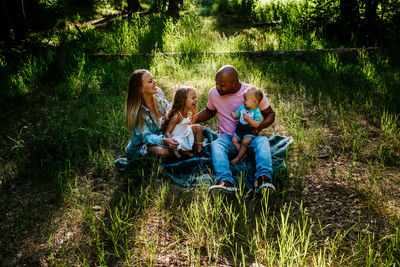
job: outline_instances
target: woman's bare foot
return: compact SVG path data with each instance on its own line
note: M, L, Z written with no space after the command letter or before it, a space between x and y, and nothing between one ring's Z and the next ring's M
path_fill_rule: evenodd
M180 150L178 151L180 155L186 158L192 158L194 156L193 153L189 152L191 151L186 151Z

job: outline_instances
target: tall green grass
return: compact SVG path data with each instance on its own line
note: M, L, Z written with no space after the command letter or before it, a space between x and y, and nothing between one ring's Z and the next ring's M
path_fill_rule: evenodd
M116 20L103 31L90 28L83 31L89 41L83 43L72 33L60 33L54 40L60 52L48 51L21 58L17 61L1 60L1 86L9 89L4 95L23 105L19 107L2 106L1 122L10 127L2 127L0 158L2 164L1 183L1 208L15 217L6 216L7 263L11 263L20 249L30 258L36 253L53 265L150 265L162 264L217 265L248 265L255 263L280 266L383 265L399 264L399 223L394 216L381 232L355 232L353 227L331 234L324 231L326 225L317 224L319 214L309 210L301 195L307 186L306 178L316 174L322 152L332 159L344 162L346 169L334 164L323 179L344 180L347 186L361 195L366 194L374 208L380 197L384 200L391 198L381 193L388 184L394 186L397 180L389 181L382 179L399 161L399 140L397 83L398 71L383 54L362 53L353 57L341 57L330 54L316 57L255 59L231 55L202 54L185 56L166 56L159 52L243 50L321 47L326 43L311 34L303 39L291 27L274 30L259 30L248 27L241 30L222 28L217 20L189 15L174 20L159 14ZM265 133L292 136L295 142L287 157L289 181L276 196L255 197L242 189L230 199L208 196L206 188L182 189L164 178L160 170L158 161L138 164L125 173L117 173L112 161L121 155L130 137L125 126L124 103L128 78L133 70L143 68L150 69L170 101L179 85L192 85L198 89L200 109L206 106L209 89L213 87L216 69L230 63L238 69L241 81L260 86L267 95L277 116L276 124ZM16 192L25 183L31 187L23 193L26 200L42 199L44 212L29 211L35 207L21 203ZM123 58L92 58L91 53L140 53L153 53L152 57L134 56ZM35 247L45 239L45 253ZM26 235L34 244L25 249ZM215 130L216 119L206 124ZM20 236L10 236L15 226ZM360 180L365 173L367 182ZM24 257L16 262L24 263Z

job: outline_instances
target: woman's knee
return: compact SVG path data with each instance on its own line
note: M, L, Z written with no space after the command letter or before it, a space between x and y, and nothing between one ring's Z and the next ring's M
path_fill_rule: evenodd
M162 157L166 157L170 156L170 151L166 148L164 148L159 151L159 156Z
M149 147L148 152L149 152L154 155L160 157L168 157L170 154L169 149L164 147L159 146L155 146L150 148Z

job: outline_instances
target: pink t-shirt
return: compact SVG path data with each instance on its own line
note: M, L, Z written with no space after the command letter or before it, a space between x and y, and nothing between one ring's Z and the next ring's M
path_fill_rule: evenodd
M211 110L216 110L217 112L218 121L219 135L226 134L231 135L235 132L237 121L231 116L231 112L235 112L243 103L243 96L245 89L251 85L241 83L241 87L239 91L233 94L226 95L220 96L215 86L210 91L208 98L207 108ZM266 109L271 105L265 95L259 104L259 109L262 111Z

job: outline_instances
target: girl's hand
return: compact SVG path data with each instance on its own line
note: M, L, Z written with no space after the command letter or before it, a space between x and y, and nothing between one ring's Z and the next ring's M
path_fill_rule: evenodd
M248 114L246 113L244 113L243 116L244 120L248 121L250 118Z
M163 144L167 147L171 149L175 149L179 144L179 143L176 139L172 138L163 138Z

